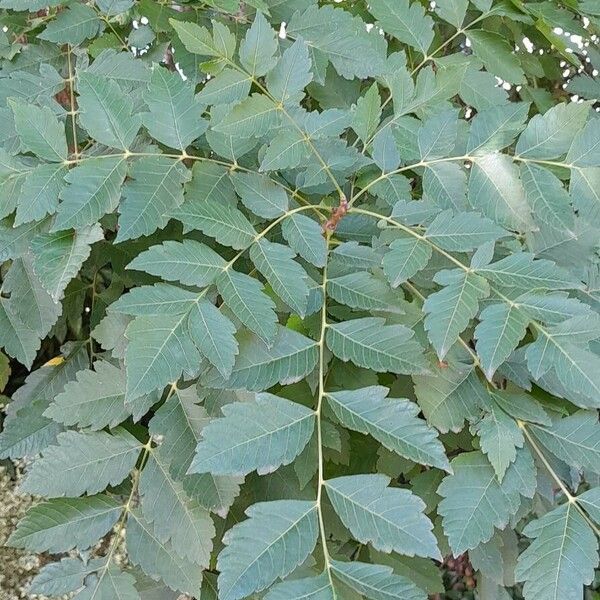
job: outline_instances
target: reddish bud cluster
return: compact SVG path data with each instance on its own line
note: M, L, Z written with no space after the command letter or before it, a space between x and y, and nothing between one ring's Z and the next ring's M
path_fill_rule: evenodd
M323 228L325 232L330 231L332 232L335 231L339 223L344 216L348 213L349 207L349 203L345 195L341 195L339 205L333 210L331 215L329 219L324 223Z

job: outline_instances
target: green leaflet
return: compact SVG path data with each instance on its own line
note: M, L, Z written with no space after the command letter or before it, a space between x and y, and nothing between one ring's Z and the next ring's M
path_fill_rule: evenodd
M509 465L517 458L517 447L523 447L524 437L516 421L510 417L500 409L495 406L474 426L480 438L481 449L487 456L495 471L499 481L501 482Z
M471 168L468 190L468 200L471 206L493 220L499 225L508 229L527 230L532 227L530 208L527 204L516 165L505 155L497 153L492 153L478 158Z
M58 197L64 186L64 178L67 172L65 165L49 164L42 164L32 170L24 179L17 202L17 210L15 216L15 225L41 219L47 215L56 212L58 204Z
M54 233L40 234L31 241L31 249L33 256L33 267L42 285L56 302L62 299L66 287L71 279L76 276L80 268L91 252L91 245L103 238L103 232L99 225L79 229L78 231L66 230Z
M573 275L550 261L543 259L535 259L532 254L523 252L512 255L486 266L477 269L478 273L500 286L508 288L515 288L527 291L534 289L549 290L572 289L578 288L580 284Z
M18 70L8 74L8 78L4 81L0 87L2 99L2 104L5 105L8 98L17 98L27 102L46 104L45 96L55 94L63 88L64 84L62 78L53 65L49 64L42 64L30 72ZM15 149L15 153L18 152L18 145Z
M219 596L226 600L237 600L257 591L264 589L280 577L284 577L305 560L314 548L317 538L317 507L314 502L306 501L282 500L255 504L245 511L249 518L231 529L224 540L226 547L219 555L217 566L220 571L219 580Z
M178 208L181 203L173 205L172 216L182 222L186 230L199 229L205 234L214 238L220 243L238 249L244 248L253 243L256 233L245 215L235 207L235 195L227 171L219 165L208 163L199 162L194 166L192 179L186 189L185 202Z
M424 503L417 497L407 490L388 487L390 479L382 475L354 475L325 481L325 488L336 512L343 522L361 543L371 543L373 547L388 553L393 551L410 556L415 555L436 558L441 557L432 531L432 525L428 518L422 514Z
M121 482L133 468L140 452L141 444L122 428L111 434L104 432L83 432L69 431L59 434L57 445L46 448L41 459L36 462L22 485L23 490L33 494L44 495L50 497L77 496L83 493L92 494L99 492L109 485L115 485Z
M93 62L86 70L95 74L104 76L114 80L125 89L131 89L132 85L146 84L150 81L151 71L146 64L135 59L132 53L119 52L114 49L110 48L99 53ZM104 0L110 2L114 0Z
M103 24L95 11L87 5L76 4L67 8L68 9L57 14L56 19L51 22L39 36L41 38L51 42L60 43L66 43L77 45L86 39L95 37L103 28Z
M264 276L275 292L282 300L296 312L302 316L306 313L308 302L309 289L307 284L308 276L302 267L294 260L295 254L291 249L284 245L268 242L267 240L261 239L251 247L250 254L251 259L260 273Z
M262 12L257 12L254 20L246 35L240 44L239 54L242 65L249 73L256 77L264 75L274 67L276 61L275 54L278 48L277 38L274 31L264 16Z
M23 147L32 152L41 158L54 162L61 162L67 159L67 147L64 126L48 107L38 107L13 100L10 104L14 115L16 131Z
M107 314L93 330L91 335L94 340L99 343L103 349L112 353L113 357L121 359L124 358L127 341L123 333L131 319L129 316L117 313L111 314Z
M516 153L522 157L532 157L542 159L549 159L557 157L567 152L577 132L583 125L587 117L588 111L585 104L560 103L551 108L544 114L537 115L533 117L521 135L516 146Z
M580 333L585 336L586 331L578 332L576 327L571 328L579 318L575 317L571 319L553 327L548 331L544 330L540 338L528 346L525 353L528 368L534 379L539 379L545 375L551 370L557 377L560 383L573 392L572 401L578 406L585 408L597 407L597 391L599 384L597 365L597 356L587 349L587 339L583 337L583 345L567 341L567 336ZM591 336L597 337L594 331Z
M336 596L327 574L324 573L317 577L314 577L287 581L273 586L266 596L266 600L302 600L306 599L315 600L335 600Z
M443 528L455 556L491 539L495 528L504 529L508 523L510 516L516 513L521 503L520 495L531 498L535 491L535 481L530 479L535 476L535 467L531 455L524 451L519 452L515 463L510 467L500 485L494 470L486 457L479 451L462 454L451 462L454 474L446 476L437 492L444 498L437 509L443 518ZM527 487L522 486L527 481Z
M228 377L232 371L238 351L238 343L234 336L236 329L233 323L211 303L204 299L192 306L188 319L188 330L192 339L200 351L208 360L211 364L215 366L224 377Z
M133 114L131 104L116 82L88 72L80 75L78 79L78 100L81 124L96 140L110 147L125 150L129 149L141 125L141 119L139 114Z
M345 426L363 433L369 433L389 449L407 458L423 464L429 464L449 471L449 464L435 432L417 417L419 410L418 406L406 400L396 399L386 399L389 390L381 385L368 388L327 394L328 402L339 421Z
M294 214L285 219L282 225L282 233L291 248L306 260L315 266L322 267L326 264L327 248L325 240L322 235L322 231L317 222L302 214Z
M511 144L523 128L529 107L525 102L505 104L488 108L477 113L472 122L467 147L469 154L480 155L484 156L502 149Z
M32 594L42 594L51 595L66 594L83 586L85 578L91 573L101 567L104 562L104 559L92 559L87 564L77 558L63 558L60 562L50 563L43 568L33 580L29 589Z
M92 159L69 171L65 179L70 185L65 187L60 194L61 203L58 205L56 218L53 225L54 230L77 228L93 224L106 214L112 212L117 208L121 194L121 189L127 170L127 162L121 157L103 159Z
M437 158L451 154L456 143L458 122L457 114L455 110L445 111L426 120L419 130L417 140L421 159L425 161Z
M5 277L2 290L10 294L10 299L6 304L7 314L13 315L13 319L20 319L24 326L23 334L27 329L31 329L41 338L46 336L59 317L62 311L62 307L59 303L55 303L51 295L43 288L40 280L34 272L32 262L28 257L14 260L9 271Z
M133 564L138 565L154 579L161 579L171 588L185 593L197 594L202 582L202 570L192 562L174 555L172 545L168 542L161 542L155 533L151 525L143 517L138 510L130 512L128 518L126 544L128 554Z
M462 25L468 6L468 0L441 0L436 4L437 13L441 18L458 28Z
M440 271L435 278L435 282L444 286L441 290L428 296L423 306L426 316L424 325L430 339L440 359L443 359L472 319L478 312L480 300L489 294L488 281L477 275L456 270L452 271Z
M598 472L598 462L597 458L600 451L600 438L598 430L596 417L593 412L579 411L574 414L559 420L549 427L534 426L531 431L539 441L551 452L566 463L574 466L579 469L588 469L594 472Z
M546 514L541 518L530 523L524 530L525 535L535 539L519 558L515 574L516 580L525 582L524 589L526 597L546 599L580 594L583 586L591 583L595 566L598 560L598 545L595 535L572 503L567 503Z
M158 155L154 156L143 157L136 161L131 168L129 174L130 179L123 189L123 201L120 205L119 228L116 241L120 242L143 235L148 235L167 224L169 215L177 209L183 202L183 191L182 184L189 180L189 174L180 161Z
M269 98L262 94L255 93L235 106L214 129L217 132L228 134L237 138L259 137L268 133L279 124L279 112L275 103Z
M127 377L126 399L132 402L135 398L159 389L176 380L185 372L193 374L197 371L200 360L200 353L188 333L187 318L191 305L182 315L165 315L141 316L132 321L127 328L126 336L129 341L125 358Z
M127 418L129 412L124 404L125 394L125 373L120 369L105 361L97 361L94 365L94 370L81 371L77 373L77 380L66 385L64 391L55 398L53 402L45 412L45 416L49 417L66 425L77 425L81 427L89 427L94 430L99 430L107 426L114 427Z
M57 435L65 429L61 425L43 416L44 410L47 404L43 400L34 402L29 406L21 408L13 418L7 422L0 438L0 451L3 458L18 458L39 452L56 441Z
M600 519L600 488L596 487L585 492L577 498L578 502L592 518L597 523Z
M397 295L391 291L384 281L375 277L364 271L360 271L327 280L327 294L338 302L356 309L379 311L402 312L402 309L394 305L399 301Z
M21 257L27 253L31 241L44 227L39 222L25 223L15 228L8 218L0 222L0 257L7 260Z
M5 150L0 153L0 165L1 181L0 186L4 196L0 206L0 214L4 217L8 216L15 208L19 208L19 201L21 197L30 195L30 191L26 188L23 193L23 185L28 177L36 181L35 169L25 161L18 160L8 154ZM47 171L49 167L44 165L43 173ZM36 189L32 195L36 196ZM46 194L42 194L42 198L45 198Z
M538 220L551 228L569 232L574 228L574 217L570 197L557 177L545 168L532 164L525 163L521 169L521 177L528 202Z
M494 402L508 414L514 418L544 425L549 425L551 421L539 402L538 402L531 396L525 393L503 392L499 390L490 394Z
M388 0L376 0L370 4L370 11L380 22L386 32L403 42L415 48L425 54L433 39L432 22L431 18L425 15L424 9L417 3L409 3L409 0L403 0L399 2L392 2Z
M119 14L124 12L133 6L133 0L100 0L98 3L98 7L106 14L110 15L114 15Z
M1 324L0 343L5 347L8 354L27 366L31 366L35 358L40 342L38 335L35 331L24 323L5 299L0 300L0 326Z
M421 353L422 349L413 338L413 332L402 325L385 325L385 320L381 318L369 317L329 326L327 330L326 340L328 346L336 356L345 361L350 360L357 365L380 372L390 371L396 373L427 373L427 364Z
M150 111L144 118L143 122L152 137L170 147L183 150L206 130L208 122L201 118L202 106L198 100L194 99L193 86L186 84L178 74L156 67L153 71L151 80L147 92L143 95Z
M11 546L37 551L64 552L76 547L87 548L93 545L111 529L119 518L122 508L118 502L106 495L97 495L83 498L71 498L51 500L37 505L30 509L8 541Z
M336 577L356 591L363 594L368 598L379 600L390 600L394 598L404 598L408 600L424 600L425 594L411 581L407 578L399 575L395 575L390 567L356 562L343 563L338 561L332 561L332 568Z
M160 245L153 246L140 254L129 264L127 268L144 271L168 281L179 281L184 284L204 287L212 283L225 266L226 262L219 254L206 245L194 240L184 240L183 242L167 241Z
M423 175L423 188L424 196L432 200L443 209L464 210L467 204L467 178L465 173L461 166L453 162L434 162L428 166ZM409 193L404 192L404 197L409 196Z
M197 96L198 100L203 103L209 105L213 104L217 105L221 103L227 104L232 103L236 103L247 97L251 84L250 76L244 73L234 70L226 68L214 78L208 81Z
M373 140L372 157L376 165L384 172L389 172L395 170L398 166L400 162L400 155L397 148L396 143L390 128L385 128L375 135Z
M378 91L377 84L373 84L365 94L357 102L353 117L352 127L364 144L367 142L373 134L378 126L381 115L381 99Z
M476 348L487 378L491 380L492 376L500 365L504 363L525 335L529 319L525 313L517 308L508 304L494 304L485 308L479 316L480 322L477 326L474 334L477 341Z
M200 380L208 387L223 389L245 389L251 391L263 391L277 383L292 383L300 380L312 371L317 361L318 352L314 341L288 328L278 327L271 346L267 345L255 335L247 334L239 337L239 355L230 376L226 379L215 370L211 370Z
M432 251L431 246L424 241L416 237L407 237L394 240L390 245L389 252L384 255L383 262L383 269L392 287L397 287L412 277L421 270L426 267L432 255Z
M446 250L457 252L473 250L485 243L494 241L506 235L504 231L495 225L492 221L477 214L464 212L454 215L449 211L444 211L438 215L425 231L425 237Z
M597 154L598 125L594 120L590 120L578 133L575 137L567 155L566 160L568 163L579 167L593 167L600 166Z
M149 430L152 434L165 436L160 450L161 456L169 464L174 475L178 478L187 471L197 443L200 439L202 430L208 421L208 416L204 408L198 405L199 399L193 386L182 390L177 389L156 412L149 425Z
M134 586L135 579L131 574L120 571L119 568L109 564L98 571L96 575L89 578L89 582L82 591L77 595L84 600L107 600L110 598L114 598L118 600L138 600L140 596Z
M524 74L518 58L512 53L512 49L505 39L500 35L494 32L482 30L475 30L470 32L469 38L472 44L473 52L484 64L487 70L507 81L517 84L523 81Z
M209 563L215 529L208 511L186 493L183 484L172 476L169 465L161 451L157 449L149 458L140 480L141 506L142 512L146 520L154 525L154 535L162 544L170 539L175 552L183 558L206 568Z
M286 212L288 208L288 197L286 192L282 187L277 185L266 176L255 173L234 172L231 178L237 193L240 197L242 202L247 208L260 217L271 219L279 216Z
M261 474L272 471L282 465L288 464L296 458L307 444L313 432L315 417L314 412L302 406L270 394L258 394L254 403L237 403L225 405L223 409L224 418L212 422L202 431L202 438L190 467L190 473L213 473L217 475L240 474L245 475L255 469ZM231 437L234 430L238 437Z
M170 24L177 33L183 43L189 52L216 57L222 56L222 50L217 43L213 42L213 38L206 28L198 26L197 24L188 22L181 22L174 19L169 19Z
M172 395L159 409L151 420L149 427L152 434L165 437L160 449L161 456L169 465L171 473L176 480L182 480L185 492L192 501L197 501L205 508L221 515L226 514L240 491L241 478L230 476L217 476L210 474L195 474L184 477L194 454L196 446L201 438L201 431L208 421L208 416L205 410L196 403L200 400L192 387L184 390L176 390Z
M198 300L198 294L183 288L163 283L159 283L152 286L142 286L134 288L122 296L110 306L110 314L121 313L126 315L137 316L178 315L187 314Z
M295 129L284 129L274 136L267 149L262 160L260 167L260 172L270 171L278 169L295 168L308 162L311 156L310 150L307 146L307 142L302 132Z
M272 96L280 102L287 103L293 100L300 100L304 95L303 91L306 85L312 81L311 64L308 45L302 39L297 39L292 46L285 51L276 66L267 76L267 87Z
M276 334L277 318L274 311L275 305L266 294L262 291L263 287L259 281L243 273L238 272L227 268L217 279L217 288L225 303L247 327L267 343L271 343Z
M36 370L28 376L24 384L14 393L10 408L6 410L6 417L3 424L3 431L0 435L0 457L18 458L38 454L48 446L56 442L57 435L64 429L61 425L46 418L42 414L54 397L62 391L66 383L75 378L75 374L88 366L88 359L78 346L59 364Z
M383 71L385 55L372 39L366 31L362 20L354 18L350 13L330 6L319 7L314 4L307 6L306 10L296 12L290 20L287 27L287 34L293 38L301 36L313 50L313 56L322 61L324 56L330 62L338 73L345 78L364 77L379 74Z
M460 86L460 97L471 106L475 107L479 111L498 105L506 104L508 101L508 94L503 88L498 86L494 75L486 71L480 71L476 69L467 69Z

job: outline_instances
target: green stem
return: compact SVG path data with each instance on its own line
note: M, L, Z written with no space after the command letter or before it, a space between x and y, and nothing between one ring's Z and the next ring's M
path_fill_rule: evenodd
M325 394L325 338L327 327L327 298L326 291L328 278L327 277L327 261L323 269L323 275L321 287L323 294L323 301L321 311L321 317L320 334L318 344L319 353L318 370L318 392L317 403L315 412L317 432L318 468L317 494L316 501L317 508L321 543L323 552L324 565L327 572L332 590L334 590L331 569L331 561L327 545L327 540L322 505L322 499L324 483L324 469L323 446L322 423L322 411ZM326 238L329 244L330 232L326 232Z
M131 158L152 157L160 156L182 161L186 160L212 163L227 167L232 171L237 170L248 173L257 173L252 169L240 166L239 164L209 157L190 155L185 152L180 154L168 153L156 154L158 153L125 151L120 153L103 154L98 156L80 156L74 159L69 159L62 162L67 166L78 165L93 160L121 157L125 159ZM276 179L269 177L269 180L286 191L296 199L306 205L311 204L298 191L287 186ZM23 173L19 172L18 174L10 175L6 179L19 176Z

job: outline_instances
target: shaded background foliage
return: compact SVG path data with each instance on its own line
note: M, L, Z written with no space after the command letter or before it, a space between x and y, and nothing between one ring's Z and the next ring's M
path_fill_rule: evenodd
M3 262L0 307L0 380L5 408L0 453L13 480L24 470L21 492L44 497L13 532L9 544L36 554L44 565L30 592L89 599L217 598L482 598L594 598L600 487L598 245L600 221L598 1L387 0L329 3L312 0L219 0L173 3L154 0L0 0L2 31L0 39L0 258Z

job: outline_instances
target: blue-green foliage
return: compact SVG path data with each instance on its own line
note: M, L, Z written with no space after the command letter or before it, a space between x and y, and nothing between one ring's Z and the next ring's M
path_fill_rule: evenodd
M597 0L528 2L491 0L360 0L339 5L315 0L215 0L174 3L155 0L0 0L0 261L0 387L10 394L0 435L0 458L28 459L22 490L45 498L23 518L8 542L17 548L63 555L44 567L32 583L31 593L99 600L192 597L205 599L420 600L444 592L440 560L467 553L476 574L464 582L483 600L516 597L532 600L580 599L597 566L600 376L600 121L592 103L600 97L600 52L592 45L600 26ZM583 101L566 102L557 91L565 63L583 70L567 85ZM582 43L562 37L556 28L580 35ZM545 50L529 54L524 38Z

